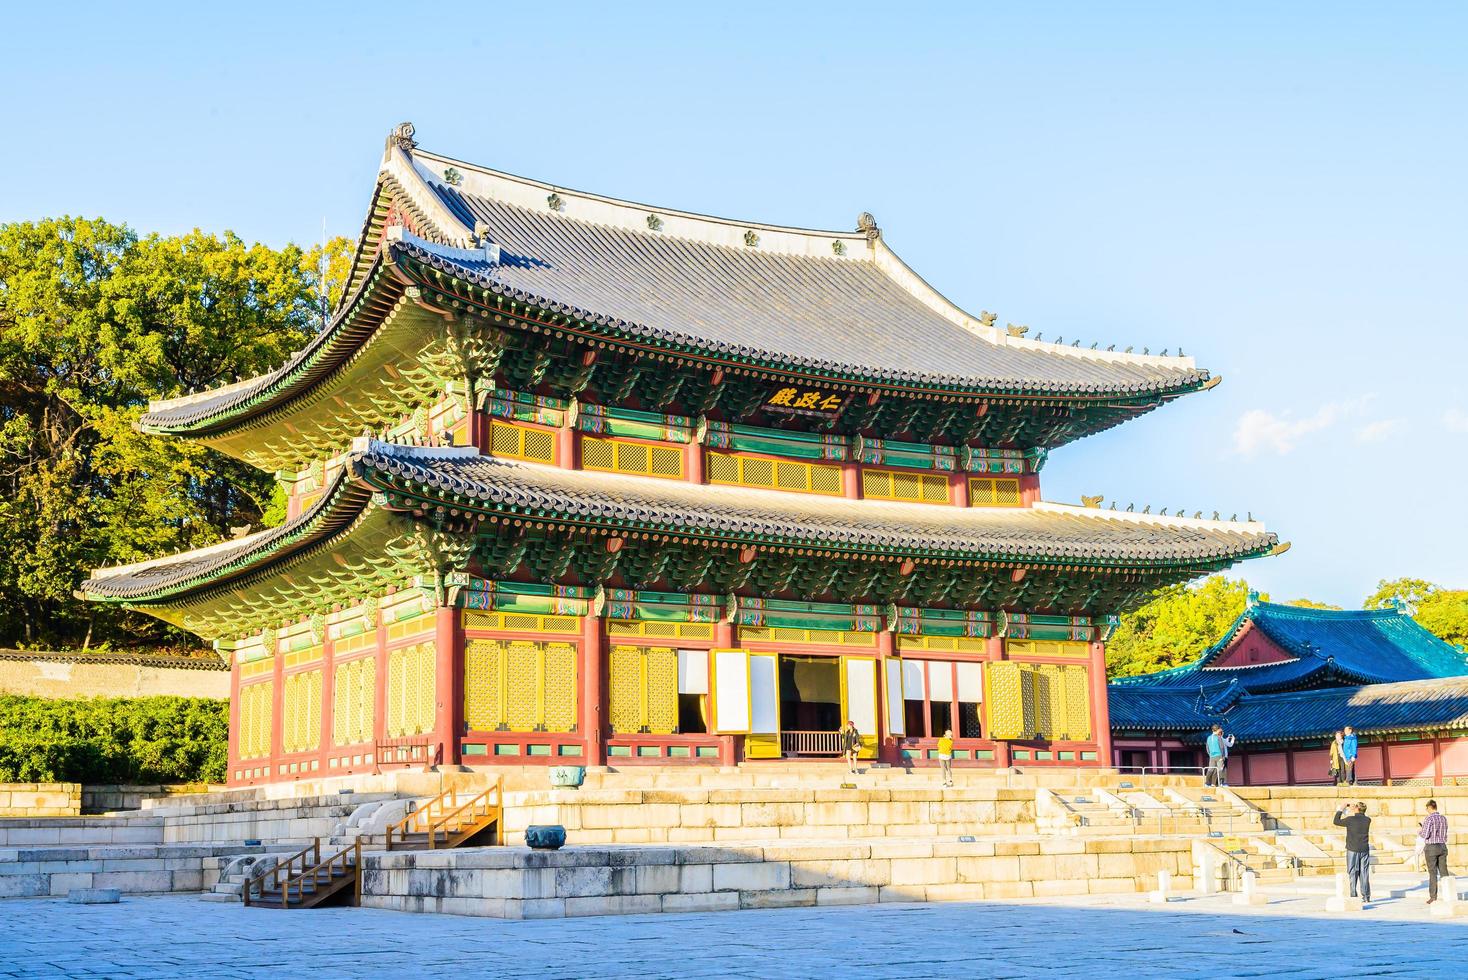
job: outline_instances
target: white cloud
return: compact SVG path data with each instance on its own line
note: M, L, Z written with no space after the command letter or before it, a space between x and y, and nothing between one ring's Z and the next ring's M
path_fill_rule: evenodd
M1442 420L1444 425L1450 432L1461 433L1468 433L1468 412L1456 407L1448 409L1444 414Z
M1351 410L1347 403L1328 403L1307 418L1296 419L1289 412L1279 415L1260 409L1252 409L1239 418L1234 435L1234 447L1237 452L1246 455L1253 455L1261 451L1269 451L1279 455L1285 455L1293 451L1301 438L1331 427Z
M1369 422L1358 429L1356 433L1356 441L1363 443L1372 443L1382 441L1400 429L1403 423L1401 419L1382 419Z

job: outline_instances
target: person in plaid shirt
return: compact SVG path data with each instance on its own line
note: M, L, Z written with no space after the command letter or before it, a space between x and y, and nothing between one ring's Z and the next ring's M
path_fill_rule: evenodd
M1429 905L1437 899L1439 878L1448 876L1446 859L1448 830L1446 818L1440 813L1435 799L1426 802L1427 813L1420 827L1419 836L1425 844L1424 852L1429 878Z

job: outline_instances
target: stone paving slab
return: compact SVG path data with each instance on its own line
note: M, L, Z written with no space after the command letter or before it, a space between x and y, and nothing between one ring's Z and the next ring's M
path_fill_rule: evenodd
M0 977L102 976L201 977L275 976L354 977L443 972L489 977L776 977L785 978L986 977L1269 978L1460 977L1468 957L1468 919L1432 920L1420 903L1384 901L1355 916L1327 916L1320 897L1285 898L1263 907L1233 907L1228 896L1188 899L1159 910L1146 905L1145 896L1093 896L1062 900L786 909L518 922L344 908L285 912L206 903L190 897L130 898L115 906L78 906L43 900L10 901L0 908Z

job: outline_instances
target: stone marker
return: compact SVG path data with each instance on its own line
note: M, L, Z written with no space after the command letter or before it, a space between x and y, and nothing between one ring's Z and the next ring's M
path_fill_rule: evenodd
M120 902L120 890L107 888L75 888L68 891L66 899L68 903L89 905L94 904L115 904Z
M1257 874L1251 870L1246 870L1243 877L1241 892L1235 894L1232 898L1233 905L1267 905L1269 901L1265 895L1257 891Z
M1328 899L1326 903L1326 912L1358 912L1363 910L1363 901L1358 897L1349 897L1347 886L1347 877L1345 873L1337 873L1335 877L1335 895Z
M1439 879L1438 899L1429 908L1432 915L1436 917L1452 917L1468 914L1468 907L1458 900L1459 888L1456 878L1448 876Z
M1149 893L1149 901L1157 905L1180 900L1181 896L1174 895L1171 891L1171 872L1166 870L1158 870L1158 888Z

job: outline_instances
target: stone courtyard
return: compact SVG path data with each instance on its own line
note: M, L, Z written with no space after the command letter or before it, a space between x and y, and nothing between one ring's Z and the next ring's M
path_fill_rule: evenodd
M1168 977L1459 977L1468 958L1468 919L1430 920L1419 896L1381 902L1351 917L1325 916L1319 896L1283 897L1264 907L1237 908L1227 895L1190 899L1157 910L1140 895L1093 896L1044 901L884 905L514 922L345 908L300 914L204 903L179 896L127 897L119 906L77 906L47 899L6 902L0 920L0 977L90 976L423 976L451 971L489 977L1067 977L1071 976Z

